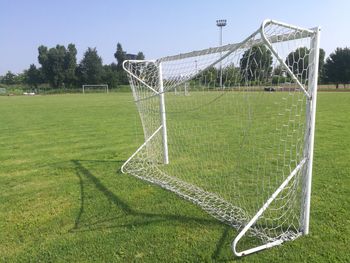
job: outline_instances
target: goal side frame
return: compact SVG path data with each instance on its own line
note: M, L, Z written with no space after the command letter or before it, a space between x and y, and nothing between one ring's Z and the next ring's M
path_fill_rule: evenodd
M297 173L301 171L303 176L302 195L301 205L302 204L300 217L301 221L301 228L300 230L302 235L307 235L309 231L310 212L311 196L312 175L314 142L315 127L316 111L317 89L319 58L320 32L320 27L315 28L310 32L310 29L305 29L273 20L267 19L262 24L260 29L263 40L282 65L292 77L298 86L301 88L305 95L307 100L306 109L306 126L304 144L304 157L296 167L252 218L238 234L232 243L232 249L235 255L240 257L282 244L285 240L281 239L267 243L263 245L244 250L239 252L237 249L237 245L240 240L256 222L261 217L264 212ZM310 53L309 66L311 62L312 67L309 73L309 79L307 91L294 75L282 59L274 49L271 42L266 36L265 31L265 27L270 23L301 31L311 33L311 50L314 51ZM287 240L293 240L299 236L300 234L293 238Z

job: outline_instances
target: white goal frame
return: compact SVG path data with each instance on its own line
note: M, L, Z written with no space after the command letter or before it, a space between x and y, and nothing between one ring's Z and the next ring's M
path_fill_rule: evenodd
M90 87L104 87L106 91L106 93L110 93L109 92L108 84L95 84L97 85L93 84L85 84L83 85L82 86L82 90L84 95L85 93L85 88Z
M231 44L216 48L214 52L220 52L229 51L228 54L236 50L251 40L251 36L255 34L261 34L262 40L285 69L299 88L304 93L306 100L306 137L304 141L304 154L302 159L274 192L266 201L251 219L240 229L238 234L232 242L232 250L236 256L243 256L279 245L288 240L292 240L301 235L306 235L309 233L311 190L313 160L315 127L317 92L318 69L319 59L320 33L320 27L310 29L302 28L292 25L272 20L264 20L259 29L246 39L238 44ZM237 244L247 233L284 189L298 172L302 172L302 204L300 218L301 225L300 234L292 238L275 240L243 251L238 251ZM138 81L159 96L160 100L159 108L161 124L145 141L126 161L121 168L123 173L127 172L124 167L160 132L162 136L163 158L164 164L169 164L166 112L166 104L164 98L165 89L163 85L162 64L166 62L195 57L202 54L207 54L213 51L213 48L203 50L190 52L173 56L164 57L157 60L132 60L124 61L123 68L129 75L131 86L135 97L135 92L134 81ZM297 31L296 36L300 38L310 37L311 41L311 46L314 51L310 56L309 61L313 65L310 69L307 89L298 79L288 67L285 62L274 49L271 44L282 41L288 41L289 36L283 35L279 35L272 37L266 36L265 31L266 26L271 24ZM146 63L152 63L158 68L159 76L158 88L156 89L148 84L146 81L133 73L128 66L128 63ZM190 200L191 198L180 192L180 193L169 186L160 183L155 180L146 179L178 194ZM188 79L180 83L183 85ZM219 60L225 59L225 55ZM217 61L214 63L221 63Z

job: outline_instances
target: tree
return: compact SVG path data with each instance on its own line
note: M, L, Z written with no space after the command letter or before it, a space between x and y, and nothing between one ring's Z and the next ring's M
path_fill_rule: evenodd
M77 74L79 78L80 84L101 84L101 82L103 75L103 70L102 59L98 54L96 48L91 48L89 47L85 53L77 69Z
M61 45L57 45L54 47L49 49L43 45L38 48L39 55L38 56L38 60L41 65L43 76L45 81L49 82L51 86L56 87L60 87L64 84L73 85L76 79L75 73L76 67L76 57L77 51L74 44L69 44L67 49Z
M77 79L76 78L76 73L75 75L77 64L76 56L77 54L77 50L74 44L69 44L67 48L64 61L65 79L65 83L69 86L70 86L74 85Z
M48 82L49 69L48 60L48 48L45 46L42 45L38 47L38 61L41 66L41 69L43 76L45 82Z
M308 71L309 59L310 49L309 49L305 47L300 47L293 52L289 53L287 57L285 62L294 74L298 77L305 80L308 76ZM323 72L324 63L325 51L321 48L319 52L319 67L318 72L320 77L322 76Z
M324 66L324 70L325 78L327 82L334 83L336 84L336 88L338 88L339 84L345 84L343 85L350 83L350 48L345 47L347 48L338 48L332 53L328 57Z
M288 54L288 55L285 62L290 69L297 77L302 79L305 80L308 76L309 55L310 51L308 48L304 47L299 47L301 48L298 48L294 51Z
M126 53L123 49L121 44L119 43L117 43L117 49L115 53L114 54L115 59L116 57L118 70L122 70L122 64L123 62L126 58Z
M104 65L103 68L103 74L102 79L103 83L108 84L109 88L115 88L118 86L119 82L118 76L117 65L114 63L109 64L111 65Z
M3 77L1 81L2 81L3 84L10 85L15 84L15 77L17 76L10 71L8 71Z
M273 70L273 75L276 76L282 76L286 74L286 70L284 69L282 65L280 65L276 66Z
M241 71L244 75L249 81L255 81L260 82L267 79L271 77L272 67L272 58L271 51L267 49L265 45L256 45L245 51L240 61L240 67Z
M65 78L65 67L64 62L65 64L66 47L59 45L55 47L48 50L46 46L40 46L38 49L39 53L38 60L42 67L45 79L47 81L51 84L50 85L56 88L61 86L64 82Z
M138 52L137 56L136 54L136 59L139 60L144 60L145 58L144 54L142 53L144 52L139 51L141 52Z
M228 86L226 87L234 86L239 84L241 80L240 68L236 67L233 64L223 68L223 85Z
M37 88L38 84L41 83L41 74L39 68L38 70L34 64L31 64L28 70L25 71L25 81L28 85L32 87Z
M14 79L14 84L24 84L25 82L25 73L17 73L19 74L15 74Z
M216 83L220 83L219 78L218 70L214 67L212 66L203 71L201 75L203 75L202 76L201 80L203 85L209 85L209 87L211 83L214 83L214 86Z
M325 57L325 53L324 49L320 48L319 53L319 67L318 71L319 75L318 78L318 82L321 83L324 79L325 78L324 75L324 71Z

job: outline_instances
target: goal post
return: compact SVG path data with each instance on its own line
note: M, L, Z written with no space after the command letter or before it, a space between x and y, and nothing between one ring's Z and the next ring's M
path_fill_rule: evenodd
M196 204L217 219L237 229L237 234L232 241L232 250L236 256L243 256L290 241L309 232L312 168L314 143L320 28L307 29L272 20L265 20L258 29L241 42L233 44L164 57L154 60L126 60L122 65L127 73L143 131L144 142L122 166L122 172L161 186ZM186 83L191 83L191 97L173 96L182 87L186 87ZM247 237L253 237L257 240L252 242Z
M174 88L174 94L176 95L189 96L189 82L188 84L187 82L182 85L178 86Z
M104 92L109 93L108 84L86 84L82 85L82 91L84 95L85 93L90 91L91 92L96 92L96 90L97 90Z

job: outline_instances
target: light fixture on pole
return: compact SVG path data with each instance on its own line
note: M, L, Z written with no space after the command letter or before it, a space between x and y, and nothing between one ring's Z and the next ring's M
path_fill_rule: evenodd
M220 29L220 48L222 45L222 28L227 25L227 21L226 19L222 19L220 20L216 20L216 24ZM224 86L222 84L222 62L220 62L220 87ZM222 55L222 52L220 52L220 59Z

